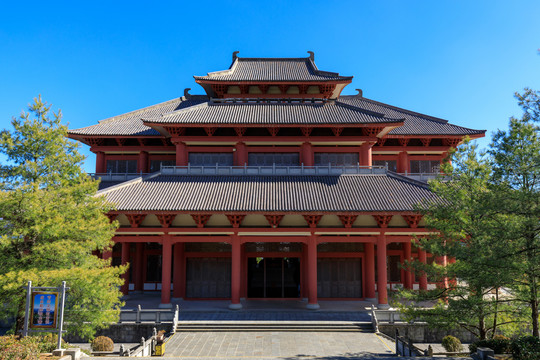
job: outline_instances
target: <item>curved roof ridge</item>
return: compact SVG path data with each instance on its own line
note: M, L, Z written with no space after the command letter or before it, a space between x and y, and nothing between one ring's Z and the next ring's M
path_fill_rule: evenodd
M107 122L120 120L125 117L134 116L140 113L153 109L157 108L164 105L172 103L175 101L179 101L179 103L180 103L187 100L186 98L182 96L183 97L176 98L156 104L146 107L138 109L119 115L103 119L98 121L98 124L106 123Z

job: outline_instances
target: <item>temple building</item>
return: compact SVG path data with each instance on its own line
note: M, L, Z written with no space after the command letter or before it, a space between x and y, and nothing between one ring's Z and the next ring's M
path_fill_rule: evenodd
M229 69L193 77L204 90L205 95L192 95L187 88L182 97L100 121L97 125L69 131L69 136L89 146L96 155L96 174L101 180L99 194L117 206L108 216L119 223L112 252L101 254L112 258L113 264L130 263L123 293L156 291L161 293L161 306L169 307L172 298L195 299L230 299L232 309L241 308L241 299L307 299L307 308L318 309L318 299L362 299L376 301L381 308L388 307L388 293L397 287L424 289L434 286L425 275L405 271L399 264L416 257L423 262L447 262L445 258L435 259L414 244L413 235L427 234L422 217L415 210L417 204L434 198L426 182L439 172L440 164L452 147L457 147L466 135L472 138L483 137L485 132L450 124L446 120L403 109L365 98L360 90L357 95L340 95L353 78L317 69L312 51L305 58L242 58L235 52Z

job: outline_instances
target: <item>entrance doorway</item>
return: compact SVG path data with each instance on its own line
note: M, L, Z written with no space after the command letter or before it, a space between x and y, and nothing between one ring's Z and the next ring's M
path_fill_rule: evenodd
M256 258L248 258L248 297L253 298L298 298L300 295L300 262L299 258L270 258L258 257Z

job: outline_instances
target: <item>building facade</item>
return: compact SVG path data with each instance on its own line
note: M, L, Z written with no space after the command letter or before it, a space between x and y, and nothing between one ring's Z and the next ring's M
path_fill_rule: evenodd
M435 198L427 187L427 179L434 176L450 148L458 146L465 136L475 138L484 136L484 132L453 125L444 120L363 98L362 91L353 96L341 95L342 90L352 81L352 77L319 70L315 65L313 52L307 58L241 58L235 51L230 69L194 77L207 94L192 96L186 88L183 97L100 121L97 125L69 131L69 136L88 145L96 155L96 176L101 178L99 194L116 205L116 210L107 215L121 224L115 236L113 252L102 255L113 258L113 263L131 263L122 291L160 291L162 307L170 306L171 298L198 299L230 299L232 309L241 308L241 298L307 299L307 308L318 309L318 299L376 299L380 307L388 306L388 292L397 286L425 290L431 285L425 276L406 271L399 265L408 259L417 258L423 262L437 261L444 264L448 259L435 259L414 244L413 236L427 234L421 216L415 212L415 204Z

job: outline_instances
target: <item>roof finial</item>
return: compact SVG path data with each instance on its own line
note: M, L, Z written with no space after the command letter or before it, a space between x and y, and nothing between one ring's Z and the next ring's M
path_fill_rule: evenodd
M356 93L356 97L361 97L359 98L363 97L363 90L361 89L354 89L359 92L358 93L357 95Z
M191 94L189 94L189 90L190 92L191 88L185 88L184 91L184 97L187 99L191 97Z
M240 52L238 51L234 51L232 57L233 63L237 58L237 54Z
M312 51L306 51L310 54L309 58L313 61L314 61L314 52Z

